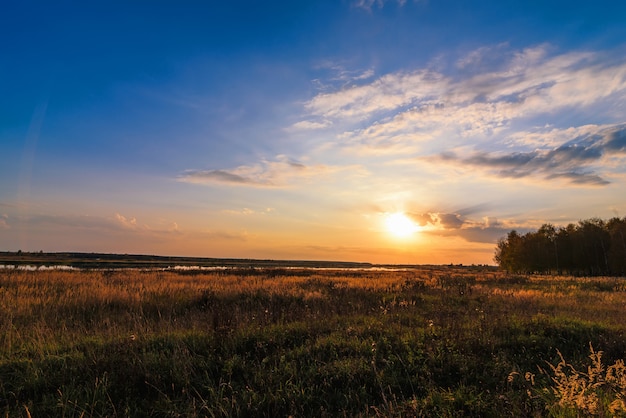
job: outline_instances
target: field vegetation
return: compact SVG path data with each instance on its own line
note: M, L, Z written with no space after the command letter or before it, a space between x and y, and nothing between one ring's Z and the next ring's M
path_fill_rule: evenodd
M75 271L0 269L0 412L3 416L124 417L230 416L426 416L455 417L624 416L626 376L623 360L626 350L626 282L620 278L601 277L589 278L515 275L492 269L447 267L402 270L229 269L222 271L183 271L129 270Z

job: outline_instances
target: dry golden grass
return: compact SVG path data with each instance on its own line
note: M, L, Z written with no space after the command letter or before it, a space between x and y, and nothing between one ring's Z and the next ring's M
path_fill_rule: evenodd
M27 363L48 371L53 361L76 362L66 373L73 376L99 364L103 372L92 377L90 397L102 394L101 403L121 408L125 397L109 402L106 382L126 382L126 370L117 370L107 360L109 355L139 374L136 385L146 384L167 407L184 411L188 401L208 409L212 401L225 411L244 417L254 400L272 402L272 411L297 411L298 402L354 413L365 398L375 413L430 415L444 407L449 412L462 404L476 415L509 407L522 416L534 416L546 406L523 400L519 389L507 392L507 375L511 370L522 371L555 359L557 353L576 357L591 340L609 354L612 366L602 370L599 354L592 358L596 368L572 375L573 367L563 362L552 369L554 379L536 386L555 388L553 402L592 414L608 404L616 414L624 406L625 369L620 359L626 346L626 327L623 320L626 292L622 279L537 276L516 276L493 270L480 271L468 268L435 267L399 271L353 270L241 269L218 271L166 271L118 270L114 271L0 270L0 376L13 376ZM5 393L0 380L0 405L12 416L37 407L32 389L13 396L20 384ZM95 406L71 391L79 389L70 385L48 395L52 405L83 405L84 410L95 411ZM275 391L286 391L284 384L298 384L283 402L273 394L243 390L252 378ZM615 396L609 400L603 394L595 404L590 388L599 382ZM158 385L169 375L180 376L175 387ZM336 404L324 405L325 397L332 395ZM276 372L288 380L271 382Z

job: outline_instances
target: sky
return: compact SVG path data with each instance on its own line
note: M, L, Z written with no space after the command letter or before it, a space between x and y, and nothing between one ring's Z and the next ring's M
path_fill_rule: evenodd
M492 264L496 241L513 229L524 233L547 223L562 226L594 217L626 217L626 3L620 1L500 0L124 1L54 2L26 0L4 0L0 18L0 251L91 252L238 258L332 260L411 264Z

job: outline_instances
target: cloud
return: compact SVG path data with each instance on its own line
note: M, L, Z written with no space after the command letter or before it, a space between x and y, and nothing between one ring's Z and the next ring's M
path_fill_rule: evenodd
M605 137L604 147L606 151L613 153L626 153L626 128L622 127L623 128L613 130L613 131L608 133Z
M279 154L274 160L263 160L255 165L249 166L241 166L227 170L187 170L179 176L178 180L183 182L208 185L213 184L221 184L254 187L266 187L275 188L288 187L296 183L317 181L340 172L344 173L348 172L355 176L363 176L368 173L359 165L343 166L313 165L307 165Z
M542 127L529 130L510 133L504 141L502 141L503 145L509 148L514 148L547 149L555 148L575 138L590 136L603 129L611 127L608 125L600 125L590 124L576 127L571 127L563 129L555 128L549 125Z
M410 212L405 214L414 222L420 226L425 226L429 224L433 224L435 220L431 214L429 213L410 213Z
M364 9L371 12L373 5L379 8L383 8L386 3L392 2L396 3L401 7L406 4L406 0L356 0L352 2L353 7Z
M442 213L437 215L437 220L440 228L428 230L425 232L442 236L458 236L470 242L491 243L495 243L500 238L508 233L511 229L511 227L500 222L494 217L486 216L479 220L472 220L457 213Z
M528 137L525 145L518 135L519 124L539 118L566 120L564 116L555 117L561 112L570 112L601 105L603 117L607 120L624 121L617 105L626 99L626 62L622 59L607 59L608 53L580 51L551 55L553 48L548 45L541 45L516 51L504 43L493 47L482 47L455 61L456 72L423 68L386 74L371 80L364 80L330 91L321 92L304 103L304 115L298 126L323 127L335 126L336 135L332 142L357 154L380 152L390 154L416 153L427 143L444 141L448 144L462 144L471 138L475 144L483 141L530 146L532 138ZM614 143L616 147L624 148L624 138L620 137ZM583 126L569 126L578 130L590 125L588 120ZM370 7L377 3L366 2Z
M265 215L269 214L274 211L274 209L269 207L262 210L257 210L251 209L247 207L239 210L223 210L222 212L227 214L236 215L252 216L253 215Z
M328 121L300 121L295 123L286 130L290 131L311 130L323 129L328 127L332 125L332 122Z
M607 158L618 157L626 153L626 123L594 131L590 131L555 148L547 150L535 150L527 152L515 152L511 153L495 152L477 152L464 158L450 152L442 153L435 158L441 162L470 167L482 170L491 175L502 178L520 178L532 176L540 176L547 180L563 179L574 185L597 186L606 185L610 182L595 172Z
M467 227L459 230L456 235L458 235L467 241L479 243L496 243L499 239L507 234L511 230L508 228L497 226L475 225L476 226ZM451 235L445 233L441 235Z
M348 87L332 93L320 93L305 104L305 108L311 115L324 117L329 120L349 118L359 120L367 119L373 115L386 111L397 109L408 105L417 100L435 99L445 93L448 81L440 74L426 70L409 73L398 73L385 75L368 84Z
M597 175L590 173L586 173L570 172L568 173L555 173L545 178L550 179L554 179L563 178L567 180L571 183L577 185L602 186L610 184L610 182Z
M237 174L234 171L247 171L247 167L240 167L233 171L218 170L189 170L179 177L180 180L191 183L198 183L202 184L209 183L222 183L242 185L272 186L267 181L263 181Z
M505 235L512 229L516 229L519 231L531 230L531 227L510 222L511 221L504 222L493 216L484 215L489 209L490 205L486 204L481 204L452 211L409 212L405 213L416 223L422 227L421 233L426 234L449 237L456 236L470 242L485 243L495 243L500 238Z
M169 237L183 235L178 223L174 221L163 219L158 220L155 224L151 225L145 224L140 224L135 217L126 217L116 212L114 225L125 232L131 231L136 234L154 237Z
M454 213L439 213L434 215L435 221L444 229L456 229L460 228L464 224L464 220L462 218L460 214Z
M462 227L466 221L461 213L457 212L450 213L442 212L430 212L422 213L408 212L406 215L411 218L414 222L423 227L428 226L435 227L433 228L439 230L454 229L458 229Z
M136 218L127 218L123 216L118 213L116 213L115 217L119 224L123 226L124 228L128 228L133 229L137 227L137 223Z
M320 94L324 92L331 92L347 88L353 87L371 78L376 74L373 68L361 69L351 69L349 64L344 61L326 60L320 60L313 68L319 73L319 77L311 80L312 85ZM320 122L322 128L333 124L329 121L325 120Z
M478 69L487 69L503 59L503 55L506 55L509 46L508 43L501 43L494 46L483 46L471 51L456 61L455 66L460 69L471 69L475 71Z
M327 70L331 74L328 81L338 82L344 86L351 82L368 79L374 76L374 70L370 68L365 70L358 69L356 70L348 69L345 64L346 63L328 60L324 60L314 67L318 70ZM313 82L321 83L321 80L317 79ZM318 85L323 87L328 85L322 84L318 84Z
M0 229L10 229L10 225L8 223L8 218L9 218L7 214L2 214L4 215L0 216Z

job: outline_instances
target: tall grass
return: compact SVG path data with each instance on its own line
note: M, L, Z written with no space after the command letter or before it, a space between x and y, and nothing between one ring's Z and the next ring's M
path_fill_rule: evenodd
M218 272L158 271L44 271L0 270L0 411L6 416L179 416L539 416L552 414L562 398L537 395L557 383L546 375L533 372L567 358L575 371L587 361L590 341L611 365L625 357L626 343L623 309L626 304L626 292L621 279L517 276L489 270L435 267L404 271L372 271L249 269ZM529 373L540 375L532 388L526 380L509 377Z

